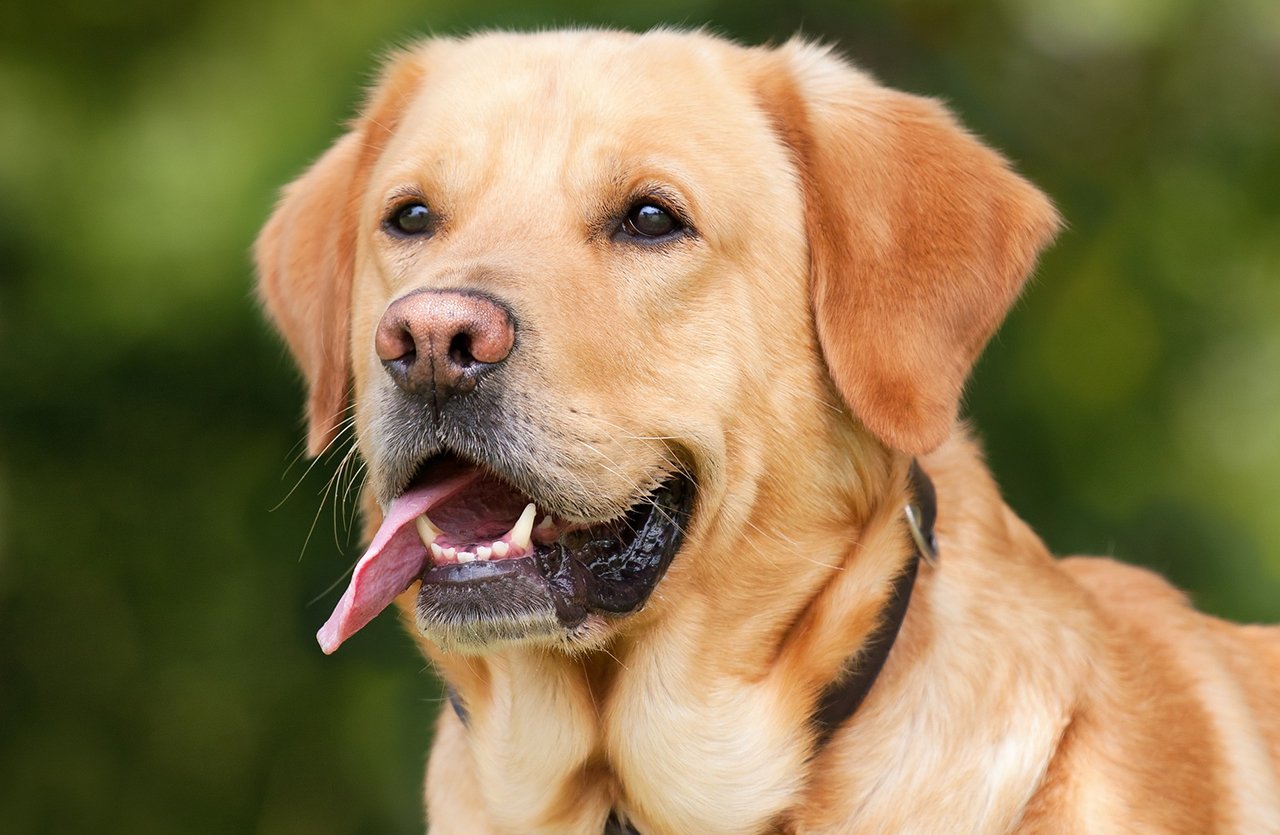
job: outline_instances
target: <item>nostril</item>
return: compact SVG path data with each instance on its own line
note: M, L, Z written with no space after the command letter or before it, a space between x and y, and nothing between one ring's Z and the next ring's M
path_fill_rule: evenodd
M408 322L389 322L384 319L375 336L375 350L380 360L385 364L396 362L411 364L416 357L417 344Z
M470 391L476 386L479 376L507 358L514 346L515 325L510 313L503 305L483 295L449 291L420 290L412 292L392 302L384 312L375 333L376 353L387 373L399 388L412 394L431 394L439 405L454 394Z
M452 338L448 350L448 355L451 361L456 365L463 368L468 368L478 362L472 352L472 335L464 331L457 334Z
M382 362L384 366L400 371L405 372L415 364L417 357L417 350L410 350L399 356L391 359L383 359Z

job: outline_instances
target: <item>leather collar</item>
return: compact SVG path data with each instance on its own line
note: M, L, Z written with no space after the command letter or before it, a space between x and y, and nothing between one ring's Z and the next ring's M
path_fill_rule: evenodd
M890 596L883 608L879 624L847 664L843 673L825 688L811 719L815 729L814 755L821 751L841 725L853 715L864 701L883 668L904 622L921 560L936 566L938 550L934 530L937 513L936 493L932 481L914 459L909 469L909 486L912 500L903 508L916 552L894 583ZM616 812L611 812L602 835L641 835L630 823L623 820ZM468 724L468 713L452 687L447 685L448 698L464 725Z
M852 659L846 663L844 673L826 687L812 717L816 732L814 751L815 755L828 742L837 729L858 710L882 670L905 618L921 559L934 566L938 558L934 528L936 517L936 495L932 482L914 459L909 472L910 489L914 502L906 505L904 512L915 546L915 558L910 560L894 583L890 596L883 609L879 624Z

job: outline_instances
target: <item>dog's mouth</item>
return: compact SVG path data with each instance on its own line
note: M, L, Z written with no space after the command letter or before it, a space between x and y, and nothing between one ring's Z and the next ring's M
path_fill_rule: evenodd
M692 480L682 473L669 476L618 518L587 523L571 522L541 509L537 502L490 469L448 454L427 460L404 491L387 507L382 523L356 567L346 592L317 636L324 653L332 653L417 581L421 581L417 610L418 629L443 644L464 647L572 631L591 614L624 615L642 607L682 542L695 494Z

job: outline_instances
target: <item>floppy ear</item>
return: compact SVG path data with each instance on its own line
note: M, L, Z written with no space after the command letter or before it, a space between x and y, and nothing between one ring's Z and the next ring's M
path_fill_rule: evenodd
M307 382L308 453L313 456L320 454L336 436L348 399L350 375L350 319L359 205L367 175L394 128L411 88L418 83L422 70L413 56L403 55L391 63L350 132L343 136L298 179L285 188L277 207L255 241L254 254L259 276L258 290L268 314L283 335Z
M1058 215L1043 194L1014 173L1002 158L965 131L938 102L887 89L822 48L793 41L770 55L776 63L759 78L762 102L795 157L805 194L807 235L810 248L811 292L818 337L831 377L848 406L870 431L892 448L919 455L934 448L948 437L956 419L963 386L971 367L1018 294L1039 253L1059 227Z
M258 290L265 308L284 337L307 382L308 453L314 457L324 450L336 434L346 403L350 366L348 342L356 230L355 206L352 199L361 140L357 131L340 138L306 173L284 190L279 204L258 237L253 250L259 274Z

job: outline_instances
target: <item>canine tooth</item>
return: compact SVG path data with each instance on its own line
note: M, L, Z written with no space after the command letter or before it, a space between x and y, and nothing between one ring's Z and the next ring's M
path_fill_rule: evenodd
M423 544L429 546L441 535L442 531L435 526L425 513L415 518L415 525L421 540Z
M429 547L434 559L439 560L444 557L444 550L436 543L432 542Z
M490 547L478 546L475 552L476 559L483 561L489 560L492 553Z
M513 546L522 550L529 550L531 543L530 538L536 513L535 504L531 502L525 508L510 532L510 539Z
M504 541L496 541L492 543L492 555L500 559L508 555L510 549L508 543Z
M552 516L548 514L537 524L536 529L541 530L545 530L550 529L553 525Z
M476 555L470 552L464 551L457 552L457 560L459 564L464 564L472 562L476 559Z

